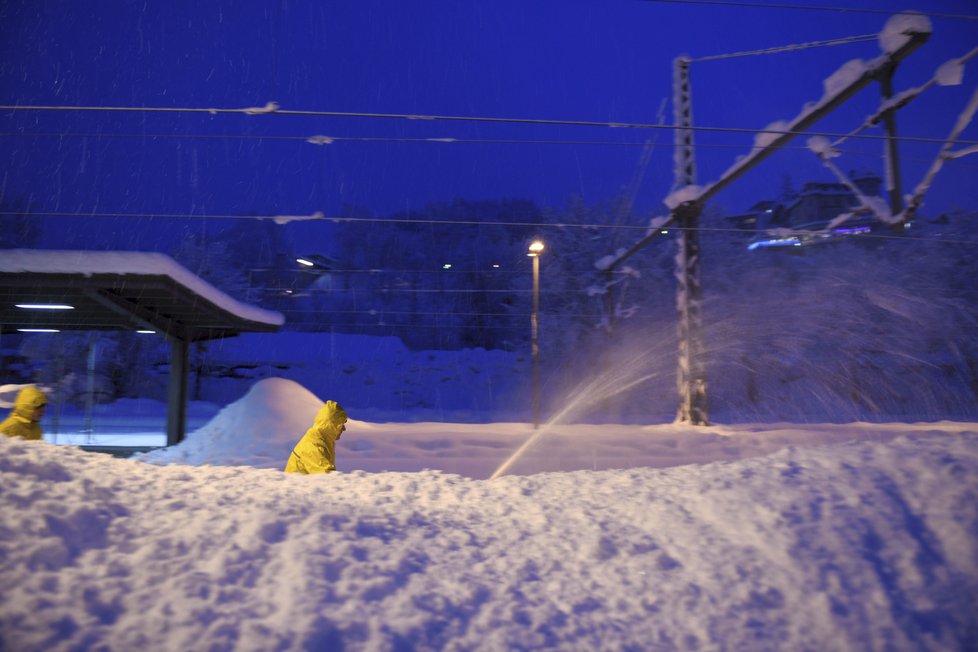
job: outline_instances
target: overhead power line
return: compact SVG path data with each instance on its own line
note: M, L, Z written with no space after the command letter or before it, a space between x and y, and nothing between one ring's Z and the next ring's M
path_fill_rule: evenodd
M644 0L648 2L670 3L677 4L688 4L752 8L802 10L844 13L859 13L893 15L895 11L878 9L843 7L835 7L759 2L751 2L731 0ZM955 14L919 11L915 13L931 17L978 21L978 15Z
M395 119L423 121L446 121L578 126L625 128L672 128L667 126L636 123L549 119L518 118L392 113L357 112L282 109L274 102L269 102L266 110L251 108L163 107L52 105L0 105L0 110L8 111L49 111L171 113L241 114L252 115L294 115L320 117L349 118Z
M647 147L648 141L567 140L529 139L471 139L451 137L414 138L392 137L337 136L329 137L331 141L342 142L415 143L448 144L493 144L626 147L632 148ZM99 132L40 132L18 131L14 132L0 132L0 137L94 138L102 139L123 138L156 139L233 140L308 142L310 137L300 136L238 134L224 134L220 135L198 134ZM743 150L743 145L724 143L701 143L696 146L703 149L732 149ZM849 155L878 157L880 152L866 152L836 148L838 152ZM781 150L811 151L809 147L786 145ZM664 142L660 146L675 147L673 142ZM901 156L905 160L932 160ZM924 142L945 142L940 139L929 139ZM756 133L772 133L765 130L757 129ZM963 145L971 141L958 141ZM808 135L817 135L807 131Z
M0 137L104 138L177 139L222 140L236 140L310 142L314 139L320 139L312 144L323 145L335 142L375 142L451 144L455 143L470 144L515 144L538 145L592 145L642 147L644 143L628 141L568 140L522 139L500 139L444 137L415 138L403 137L333 136L304 136L237 134L189 134L98 132L19 132L0 132Z
M872 41L878 40L878 35L874 34L848 37L838 39L818 41L781 46L755 50L699 57L689 59L690 62L699 62L748 56L771 54L808 49L818 47L824 47Z
M275 107L266 111L251 108L233 109L183 107L139 107L24 105L0 105L1 111L31 111L134 112L207 113L211 114L286 115L378 119L400 119L411 120L497 123L632 129L651 130L674 130L677 126L657 124L624 122L551 119L508 118L480 116L429 115L417 114L354 112L342 112L280 109L274 102L268 102ZM863 134L854 135L828 132L790 131L766 128L750 128L691 126L682 129L703 132L712 132L819 136L832 139L844 137L872 140L887 140L887 137ZM897 140L909 142L944 143L946 139L908 136L896 136ZM329 144L331 137L314 135L306 139L317 144ZM978 141L957 141L964 145L978 145Z
M391 137L336 136L329 139L336 142L417 143L444 144L491 144L575 146L597 146L639 148L648 146L647 141L567 140L521 139L471 139L452 137L413 138ZM14 132L0 132L0 138L11 137L92 138L104 139L123 138L156 139L235 140L305 142L310 141L308 136L295 136L240 134L225 134L219 135L197 134L100 132L38 132L18 131ZM700 143L696 144L698 149L729 149L744 150L744 145L725 143ZM880 152L857 151L834 147L835 151L845 155L879 158ZM812 152L808 146L786 145L781 150ZM901 160L931 162L932 158L901 156ZM975 167L977 165L961 160L957 166ZM674 142L661 143L661 147L675 147ZM934 141L944 143L939 138Z
M293 320L288 322L287 326L294 330L302 332L329 333L341 333L353 330L378 328L392 331L398 329L432 329L443 330L446 325L442 323L420 323L415 321L402 323L398 322L392 323L381 322L365 323L349 323L327 324L317 321L302 320L298 321ZM468 325L468 329L474 331L485 331L485 330L522 332L527 328L521 324L502 324L493 322L476 325ZM453 325L465 329L465 325Z
M467 317L491 317L495 319L508 319L529 320L531 313L448 312L430 311L395 311L379 309L366 309L362 310L302 310L296 311L308 315L333 315L342 314L374 316L384 318L419 316L424 317L450 317L454 318ZM572 318L601 319L601 314L573 313L549 310L545 316L550 319L560 317Z
M407 218L353 217L325 216L319 212L308 216L294 215L220 215L157 213L112 213L49 211L31 211L27 212L9 211L0 211L0 216L95 218L171 219L226 219L267 220L282 224L305 221L324 221L340 223L397 223L494 226L605 229L621 229L648 230L649 226L637 225L615 225L592 223L556 223L505 221L453 220Z
M648 225L634 225L587 223L514 222L510 221L448 220L405 218L300 216L209 215L200 214L120 213L17 211L0 211L0 216L49 217L80 218L84 217L148 219L225 219L270 220L283 224L296 221L309 221L313 220L352 223L407 223L437 225L462 225L481 226L551 228L615 229L651 231ZM952 244L978 245L978 240L967 240L927 237L918 237L904 234L891 236L868 233L858 236L864 238L912 240ZM771 229L745 229L734 227L705 227L701 225L696 230L703 232L734 232L746 235L758 235L770 233ZM671 224L662 231L676 231L687 230L676 224ZM499 273L500 270L486 270L485 273ZM385 270L361 270L366 272L389 271Z
M444 276L477 274L496 277L511 276L521 277L525 274L525 270L517 270L511 266L507 268L494 268L490 267L474 268L457 268L453 265L449 270L441 265L434 267L408 269L394 268L333 269L324 269L311 275L318 276L336 274L350 275L355 274L362 274L371 276L388 275L397 275L402 276L436 274ZM251 272L258 271L268 273L284 273L308 276L307 270L291 268L251 268ZM407 288L384 288L383 291L392 292L398 292L402 290L424 292L438 292L442 290L418 290ZM326 292L339 292L352 291L352 288L335 288L330 287L320 289ZM489 292L507 292L510 290L477 290ZM566 271L582 271L578 269ZM518 253L523 256L521 249Z
M438 289L390 287L370 288L363 287L353 288L322 288L314 287L292 288L252 285L248 291L259 291L263 293L288 296L319 295L327 295L349 293L354 295L358 293L379 294L502 294L510 295L533 294L532 289L521 289L517 288L505 289L438 288ZM538 291L542 294L563 295L564 291L543 289ZM526 270L518 272L520 279L526 275ZM482 274L486 272L481 270L475 273ZM512 272L515 277L517 272Z

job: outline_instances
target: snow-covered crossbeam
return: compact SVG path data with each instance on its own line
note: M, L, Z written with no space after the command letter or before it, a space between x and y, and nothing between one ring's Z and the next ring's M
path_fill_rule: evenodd
M837 71L824 80L824 93L817 102L807 104L793 120L774 123L756 137L753 149L746 155L740 158L714 182L697 190L691 198L687 191L680 202L672 196L665 201L668 206L690 200L703 204L749 169L775 152L811 126L878 77L882 71L904 59L928 40L932 30L929 19L924 15L913 13L904 13L891 17L878 37L882 54L868 62L860 59L851 60L842 65ZM680 188L675 192L682 193L687 189Z
M754 166L768 157L878 77L882 71L902 60L927 41L932 31L929 19L924 14L904 13L892 17L877 36L882 54L868 62L858 59L847 62L823 82L824 89L822 97L817 101L808 103L792 121L776 121L756 135L752 150L740 158L722 174L719 179L708 185L684 185L677 188L663 200L671 212L666 218L653 220L653 225L645 236L629 248L618 251L597 261L594 267L610 274L638 251L655 239L661 231L676 221L678 208L683 205L702 205Z
M183 288L242 320L273 327L282 326L285 317L280 313L245 304L228 295L194 274L169 257L160 253L142 252L12 249L0 251L0 274L71 274L89 276L110 274L138 277L167 277Z

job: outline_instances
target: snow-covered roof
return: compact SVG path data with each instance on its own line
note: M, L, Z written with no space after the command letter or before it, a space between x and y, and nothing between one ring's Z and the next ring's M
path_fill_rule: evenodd
M168 279L182 295L188 293L194 298L192 304L184 304L187 310L199 309L204 312L201 298L227 315L240 330L248 330L245 326L249 323L264 329L281 326L284 322L283 314L243 303L231 297L191 272L163 253L144 252L12 249L0 251L0 275L54 275L93 280L114 277L118 283L117 288L124 288L139 284L139 280ZM27 283L26 287L37 294L45 287L40 283ZM51 295L65 288L46 288L44 292ZM22 281L18 283L19 291L24 291L25 285ZM4 291L12 284L4 282Z

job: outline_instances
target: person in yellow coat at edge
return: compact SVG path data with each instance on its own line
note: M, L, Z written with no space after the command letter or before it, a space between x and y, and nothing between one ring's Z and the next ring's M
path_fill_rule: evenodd
M339 440L345 430L348 417L344 409L334 401L329 400L320 409L313 424L293 449L285 468L285 473L301 473L305 474L328 473L336 469L335 460L335 442Z
M42 433L39 422L43 416L48 400L46 395L40 390L33 386L28 386L21 389L15 400L14 407L7 418L0 425L0 433L10 437L18 437L28 440L42 440Z

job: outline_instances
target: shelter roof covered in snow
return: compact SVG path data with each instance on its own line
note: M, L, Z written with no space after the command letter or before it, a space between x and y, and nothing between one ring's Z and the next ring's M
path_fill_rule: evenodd
M285 321L281 314L242 303L222 292L162 253L12 249L0 251L0 327L7 331L25 328L49 328L63 330L130 330L147 329L188 342L227 337L241 332L277 330ZM71 307L60 309L25 308L21 306L49 306L53 304Z
M11 249L0 251L0 333L29 329L56 330L149 330L166 336L170 345L170 361L167 422L167 443L173 445L183 440L186 428L188 351L190 343L232 336L249 331L274 332L284 323L283 315L238 302L164 255L156 253Z

